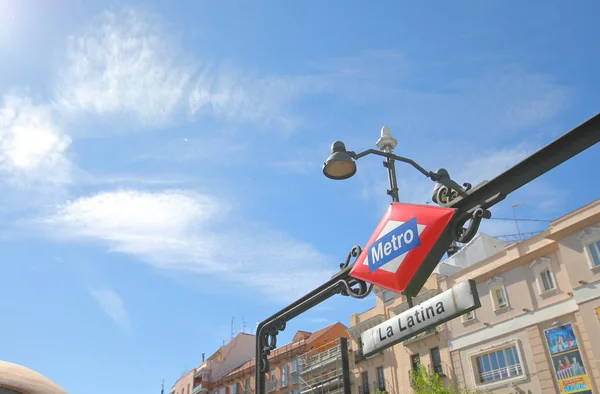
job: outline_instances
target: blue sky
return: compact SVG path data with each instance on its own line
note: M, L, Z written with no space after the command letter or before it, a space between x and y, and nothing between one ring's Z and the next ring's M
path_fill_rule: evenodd
M202 353L211 354L230 334L232 316L236 333L245 319L247 329L329 277L353 244L364 244L389 203L386 174L377 157L360 159L356 176L344 182L329 181L320 172L331 142L341 139L356 152L373 147L383 123L399 141L396 153L411 157L428 169L446 167L457 181L476 183L491 178L599 111L600 58L592 36L600 6L592 0L569 4L558 1L415 2L287 1L86 2L70 0L33 1L1 0L0 5L0 133L1 231L0 298L2 359L26 365L52 378L71 393L158 393L163 376L169 388L182 371L198 365ZM492 211L496 217L511 217L511 204L524 202L516 211L521 218L553 219L599 197L597 174L599 147L593 148L510 196ZM358 301L337 297L290 323L281 340L288 341L297 329L313 330L371 307L373 299ZM409 167L398 166L401 200L425 204L433 185ZM481 229L492 236L516 233L514 222L490 220ZM521 223L521 231L542 230L540 223Z

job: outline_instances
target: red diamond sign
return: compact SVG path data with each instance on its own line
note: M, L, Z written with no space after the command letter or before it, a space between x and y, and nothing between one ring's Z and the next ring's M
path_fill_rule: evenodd
M354 264L350 274L351 276L398 293L405 291L419 270L424 260L428 258L433 249L438 254L436 264L442 256L449 243L446 230L455 212L455 209L412 204L392 203L389 207ZM426 276L423 281L430 275L432 271L424 270Z

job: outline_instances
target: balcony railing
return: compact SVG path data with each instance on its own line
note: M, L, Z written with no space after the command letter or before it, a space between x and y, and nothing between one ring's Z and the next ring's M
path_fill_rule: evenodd
M484 372L483 373L479 373L480 383L489 383L495 381L506 379L516 376L522 375L523 371L522 366L520 363L501 368Z
M386 390L387 385L386 384L386 380L384 379L383 381L379 381L379 380L373 382L374 393L375 392L379 392L384 393L388 392Z
M439 362L437 363L432 363L428 365L428 372L431 374L436 374L440 376L440 377L444 377L448 376L448 369L447 365L443 362Z
M198 385L192 389L192 394L196 394L200 392L201 391L203 387L202 388L202 384L200 384Z
M267 393L275 391L277 387L277 379L272 379L265 382L265 390Z

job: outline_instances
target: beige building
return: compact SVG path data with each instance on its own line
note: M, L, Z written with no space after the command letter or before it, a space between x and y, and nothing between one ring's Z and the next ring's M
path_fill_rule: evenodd
M447 324L449 334L448 349L451 354L457 381L469 387L496 393L562 393L587 388L592 391L574 391L584 393L599 392L600 388L600 277L600 199L552 222L547 230L525 241L508 245L501 252L440 279L440 288L446 289L468 279L475 279L482 306L474 312Z
M360 337L361 333L409 309L405 296L376 287L376 304L374 308L359 314L353 314L350 318L350 327L348 331L351 338L351 346L354 351L351 363L353 378L352 392L360 394L374 394L378 390L393 394L412 393L410 375L411 371L421 365L432 371L438 372L445 382L452 382L454 377L449 354L446 347L447 339L447 329L443 326L439 326L421 334L400 344L393 346L366 360L362 355ZM431 276L419 294L414 300L414 305L439 294L439 290L436 278Z
M353 351L353 393L372 394L378 389L393 394L412 393L410 374L419 363L432 372L437 372L447 384L466 386L485 392L504 393L559 393L590 389L579 393L600 392L600 340L593 340L600 337L600 199L552 222L547 230L520 243L507 244L481 233L451 257L440 263L416 299L415 305L467 279L475 280L482 305L479 309L394 346L367 360L362 357L360 339L361 333L408 309L405 297L376 287L376 305L371 310L351 315L349 332Z
M254 357L255 336L250 334L240 333L239 334L209 357L208 359L204 360L200 366L184 373L171 389L170 394L194 394L202 392L208 393L213 381L220 379L231 371L250 360Z

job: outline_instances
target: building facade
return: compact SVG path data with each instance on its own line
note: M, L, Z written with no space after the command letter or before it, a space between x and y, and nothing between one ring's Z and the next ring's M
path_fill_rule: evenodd
M311 349L307 352L301 355L301 361L302 369L299 374L300 394L314 393L327 394L351 394L351 382L349 358L349 352L347 334L346 335L323 343Z
M439 279L442 291L469 279L476 281L482 308L447 323L448 344L457 383L475 389L497 393L600 393L600 232L600 199L552 222L546 231L524 241L508 245L499 253Z
M402 295L379 288L375 288L376 304L374 308L359 314L353 314L350 318L350 326L348 330L350 335L352 352L351 365L353 378L352 393L361 394L374 394L378 391L394 394L411 393L411 375L412 371L422 365L426 368L439 374L444 382L452 382L454 377L450 356L446 345L447 341L447 329L442 325L434 328L402 343L386 349L375 356L365 359L362 354L362 348L360 337L361 333L403 312L409 308L406 298ZM414 300L414 305L422 302L440 293L436 276L432 274L419 294Z
M217 380L226 375L232 370L238 367L254 357L255 336L250 334L240 333L239 334L209 357L208 359L204 360L200 366L182 374L181 378L172 386L170 394L185 394L208 393L212 382Z
M272 351L269 357L270 369L265 382L265 392L271 394L300 394L300 392L329 393L343 392L345 386L348 391L343 394L349 394L349 379L347 340L348 335L346 326L338 322L315 332L298 331L291 342ZM193 394L204 392L208 394L254 394L255 359L251 359L217 378L208 377L208 382L204 379L200 382L197 378ZM346 386L342 378L341 390L336 367L343 365L344 353L344 342L346 346L345 356L346 364ZM202 370L198 368L195 376L199 377ZM308 370L304 370L306 365L310 366ZM252 356L254 356L254 347L252 347Z

